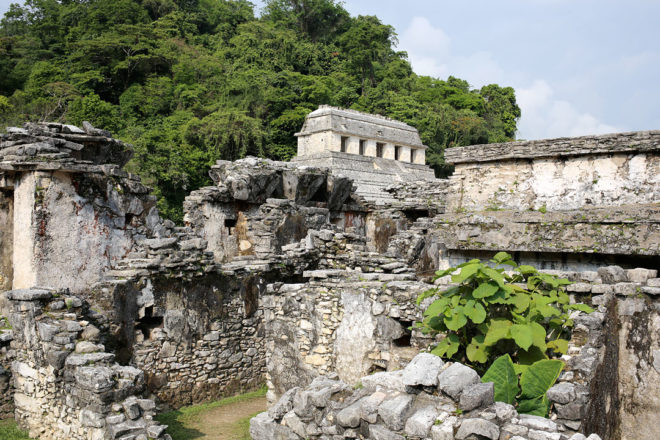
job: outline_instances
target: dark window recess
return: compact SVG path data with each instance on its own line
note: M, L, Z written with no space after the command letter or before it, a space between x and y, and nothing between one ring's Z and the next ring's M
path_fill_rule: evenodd
M395 347L411 347L411 332L410 328L414 323L411 321L398 321L402 326L404 330L404 334L400 337L392 341Z
M405 210L403 212L407 219L411 221L415 221L419 219L420 218L426 217L430 217L429 212L428 210Z
M384 153L384 144L382 143L377 143L376 146L376 156L382 158Z
M230 219L226 218L224 221L224 223L225 227L229 229L229 235L232 235L237 224L237 219Z
M163 317L157 317L153 316L153 306L145 307L145 316L137 320L136 329L142 332L144 339L151 339L151 334L154 329L163 327Z
M348 152L347 151L348 137L341 136L341 142L340 151L344 153Z
M395 146L395 160L400 160L401 158L401 147L399 146Z
M360 155L364 155L365 153L366 144L366 140L360 140L359 143L359 153Z
M310 201L327 203L328 199L328 197L326 185L321 185L317 191L315 193L310 200Z

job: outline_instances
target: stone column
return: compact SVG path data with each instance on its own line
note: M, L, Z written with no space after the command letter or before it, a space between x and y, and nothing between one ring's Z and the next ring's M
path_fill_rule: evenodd
M376 141L374 140L368 140L366 141L365 154L363 155L371 157L376 157Z
M414 152L413 157L413 163L423 165L425 164L425 149L414 149L413 152Z
M341 135L336 133L329 133L328 136L328 147L329 151L341 152Z
M360 139L357 137L352 136L348 139L347 148L347 153L359 155L359 143Z
M406 162L410 163L411 161L411 148L408 146L401 146L400 153L399 161L404 162Z
M395 148L394 144L390 143L386 143L384 146L383 158L388 159L395 159Z
M13 270L13 280L12 285L14 289L27 288L37 285L37 272L34 260L35 237L36 233L33 223L34 211L37 193L37 173L29 172L19 177L15 183L14 200L14 229ZM44 190L40 188L40 192Z

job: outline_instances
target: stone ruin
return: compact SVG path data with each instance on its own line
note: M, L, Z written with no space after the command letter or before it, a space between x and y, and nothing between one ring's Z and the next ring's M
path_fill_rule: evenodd
M186 199L184 227L160 217L148 189L122 168L131 157L131 148L95 127L44 123L9 129L0 139L0 309L0 412L40 439L124 439L169 438L166 428L153 420L156 412L248 391L266 382L271 409L251 421L253 439L290 439L566 439L656 439L654 421L660 412L660 278L660 131L465 147L447 150L446 160L457 168L448 180L405 178L393 185L366 185L335 169L251 158L215 164L209 173L215 184L192 192ZM414 300L433 284L434 271L475 258L487 259L500 250L510 252L519 261L575 281L567 288L575 300L590 303L597 312L579 315L559 382L550 392L551 420L519 415L513 407L492 401L492 386L477 383L476 373L460 363L446 363L423 353L435 340L409 328L422 315ZM371 164L396 160L375 156ZM361 155L345 152L342 161ZM435 285L448 286L449 280L440 278Z

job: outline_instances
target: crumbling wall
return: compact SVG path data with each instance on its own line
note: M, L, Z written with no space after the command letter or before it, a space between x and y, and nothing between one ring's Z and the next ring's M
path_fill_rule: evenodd
M11 289L13 277L13 224L14 220L13 203L13 191L4 191L0 189L0 291ZM0 305L0 316L3 309Z
M0 177L4 186L12 191L4 194L3 198L12 197L13 222L4 223L3 228L12 227L13 236L3 229L3 237L11 238L21 246L13 246L11 284L12 288L28 288L36 285L70 289L75 292L82 292L102 279L105 272L132 249L135 234L144 233L137 230L156 201L137 178L120 169L131 158L132 152L126 144L111 138L109 133L95 129L87 124L85 130L61 124L26 124L24 129L13 128L3 135L0 147ZM2 250L3 270L6 274L7 250ZM1 215L8 215L8 207Z
M457 167L450 179L452 188L448 200L448 211L512 210L516 211L539 210L573 210L592 207L656 203L660 200L660 131L650 131L586 137L483 145L449 149L445 153L447 163L453 164Z
M103 318L96 316L80 298L46 290L24 289L10 291L5 294L11 302L13 310L10 316L15 338L11 345L17 353L12 365L14 388L15 416L19 427L28 430L31 436L44 440L55 439L116 439L139 435L154 438L171 439L165 432L165 427L154 421L155 407L153 400L139 398L144 388L144 377L142 371L135 368L114 363L114 355L105 351L100 339L100 329L92 323L103 323Z
M254 440L268 440L277 438L296 439L356 438L399 440L410 439L458 440L473 439L506 439L555 440L568 439L570 434L562 430L562 426L546 418L518 413L513 405L494 401L493 383L481 383L479 376L473 369L459 363L446 364L439 358L427 352L417 355L404 369L392 372L382 372L360 378L358 387L337 379L336 375L318 377L309 386L292 388L267 412L262 413L251 420L250 433ZM571 440L585 440L584 436L575 433ZM597 435L591 435L588 440L601 440Z
M0 315L0 420L14 417L14 398L12 375L11 370L12 356L10 344L13 339L13 334L7 317ZM7 310L11 309L7 306Z

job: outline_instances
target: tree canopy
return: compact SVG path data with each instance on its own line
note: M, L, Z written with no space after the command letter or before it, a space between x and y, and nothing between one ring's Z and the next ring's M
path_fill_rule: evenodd
M80 124L84 119L135 145L136 155L128 167L155 188L161 213L180 222L182 215L182 200L189 191L210 183L207 170L218 159L236 159L250 154L286 161L296 154L296 141L293 134L301 128L306 114L324 104L356 109L399 119L418 128L424 143L430 147L426 158L440 177L451 172L442 159L445 147L513 140L520 113L513 88L491 84L476 90L459 78L440 79L414 74L405 52L396 51L396 31L373 16L352 17L336 0L268 0L260 17L255 16L254 5L244 0L29 0L22 5L12 4L0 23L0 121L6 125L32 120L49 120Z

